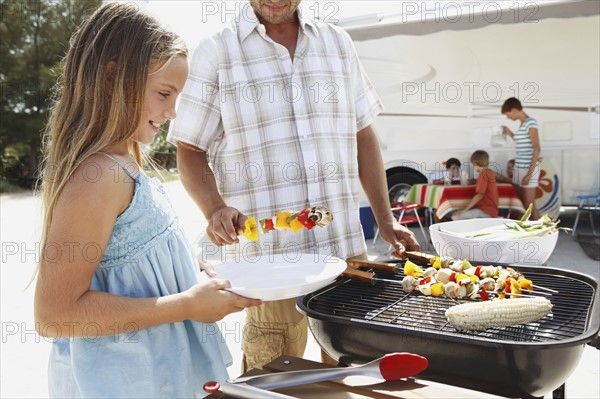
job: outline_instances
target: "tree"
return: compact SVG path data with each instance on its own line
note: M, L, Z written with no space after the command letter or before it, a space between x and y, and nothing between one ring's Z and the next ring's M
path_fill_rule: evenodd
M60 63L67 51L70 37L79 25L101 5L101 0L78 1L66 0L18 0L12 1L0 0L0 34L2 38L0 45L0 169L1 177L17 183L29 185L34 181L39 164L42 133L46 122L52 87L57 79Z
M168 133L169 122L161 127L161 131L156 136L150 148L149 155L151 156L157 167L167 170L172 170L177 167L176 148L175 146L168 142L166 138Z

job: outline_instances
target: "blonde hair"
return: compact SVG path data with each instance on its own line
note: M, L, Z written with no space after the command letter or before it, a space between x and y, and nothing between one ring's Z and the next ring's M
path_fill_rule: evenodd
M146 83L151 69L161 68L177 56L187 56L187 50L184 43L178 36L162 27L155 19L143 13L133 4L109 3L99 8L72 36L69 49L62 63L62 72L55 89L55 95L44 137L45 156L40 177L43 199L44 221L41 244L42 252L45 248L47 235L57 201L64 187L75 171L87 158L108 146L129 140L140 122ZM129 151L139 164L143 164L143 157L139 144L129 141ZM109 70L109 63L114 67Z

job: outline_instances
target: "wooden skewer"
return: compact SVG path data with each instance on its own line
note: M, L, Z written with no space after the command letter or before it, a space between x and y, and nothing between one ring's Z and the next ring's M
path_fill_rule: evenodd
M515 296L524 297L539 297L536 295L525 294L511 293L505 293L505 297ZM489 295L493 295L492 294L497 296L498 294L498 292L494 291L492 292L488 292ZM523 290L522 291L532 292L533 291Z
M535 295L523 294L511 293L513 294L506 294L505 298L509 298L510 296L525 297L536 297Z
M555 290L541 286L533 284L532 285L533 287L540 290L544 290L550 292L554 294L558 294L560 292Z
M509 294L506 294L507 298L509 296L528 297L537 297L536 295L524 294L513 293Z
M522 292L533 293L541 295L550 296L552 296L552 293L545 292L535 291L530 290L522 289Z

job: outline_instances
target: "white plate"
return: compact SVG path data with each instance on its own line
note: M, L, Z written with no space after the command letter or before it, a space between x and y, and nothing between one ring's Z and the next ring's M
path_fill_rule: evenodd
M230 280L231 286L228 290L242 296L269 301L293 298L312 292L330 283L346 269L346 262L336 257L311 254L297 254L293 255L279 254L260 257L229 261L215 266L216 278Z

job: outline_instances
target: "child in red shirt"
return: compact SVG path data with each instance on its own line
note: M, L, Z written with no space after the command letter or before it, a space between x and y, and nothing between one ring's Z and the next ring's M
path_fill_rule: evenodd
M489 160L489 156L487 152L482 150L477 150L472 154L470 159L475 169L479 174L476 184L476 193L467 206L463 209L455 212L452 216L452 220L461 220L475 218L489 218L498 217L498 192L496 184L496 173L488 169Z

